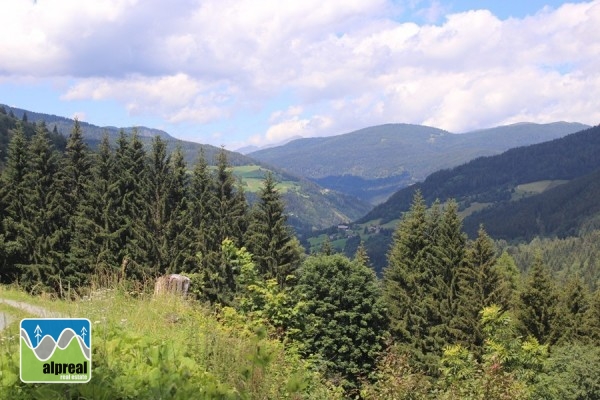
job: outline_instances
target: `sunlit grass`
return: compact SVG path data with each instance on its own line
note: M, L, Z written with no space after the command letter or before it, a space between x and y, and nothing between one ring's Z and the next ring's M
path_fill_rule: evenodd
M331 390L324 380L293 352L286 351L282 343L269 339L246 323L232 310L220 314L207 305L175 295L155 297L150 289L150 282L132 287L132 283L115 280L108 286L101 285L101 279L97 279L91 289L74 300L59 300L50 296L32 297L14 287L0 286L0 298L22 301L73 317L90 319L92 326L93 371L91 383L77 387L78 394L101 398L120 398L114 393L131 393L125 398L185 398L184 393L206 393L200 398L311 398L320 399L335 398L340 393ZM0 333L0 398L27 398L50 390L52 398L72 398L73 385L34 386L21 384L18 378L19 319L36 316L0 302L0 310L13 316L9 327ZM144 384L148 374L155 374L159 382L149 381Z

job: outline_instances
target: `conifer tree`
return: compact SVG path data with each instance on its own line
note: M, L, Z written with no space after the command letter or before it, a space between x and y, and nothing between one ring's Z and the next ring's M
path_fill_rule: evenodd
M427 233L428 227L425 202L420 192L416 191L410 210L403 217L394 233L392 246L388 255L388 266L384 269L383 286L384 296L390 318L390 330L403 349L411 354L413 358L422 361L426 350L425 341L427 334L427 311L423 302L425 298L424 288L426 283L427 259L426 251L428 244Z
M16 280L18 272L17 265L23 263L26 257L28 246L25 240L26 234L26 216L27 199L24 179L27 172L29 156L28 151L28 145L22 125L19 123L16 128L9 143L6 166L2 173L0 181L0 236L1 260L0 267L1 275L0 282L9 283Z
M110 271L115 272L119 263L118 256L119 249L117 240L119 228L116 219L116 206L118 199L117 189L112 176L114 159L110 148L108 136L104 134L101 140L98 153L92 159L91 177L83 189L87 194L82 199L73 218L73 235L71 241L69 257L69 268L82 274L89 280L90 274L102 271Z
M354 256L354 261L355 261L362 265L372 268L368 254L365 245L364 247L364 242L361 240Z
M232 242L234 247L241 247L246 222L246 201L242 189L235 190L235 181L227 160L226 152L221 148L217 161L217 166L214 179L215 197L214 217L212 221L214 229L211 235L211 248L207 251L206 268L203 272L206 288L205 293L210 302L229 302L235 297L235 274L229 261L228 255L223 252L221 246L228 240ZM213 248L217 240L220 244L218 249Z
M163 274L167 271L169 249L168 234L167 230L171 211L171 206L170 197L172 181L171 161L170 157L167 153L166 144L159 136L155 136L152 145L152 150L150 156L148 179L149 187L148 206L149 210L148 217L148 230L150 245L148 259L152 261L155 274Z
M286 285L286 277L294 273L298 265L300 257L299 246L286 222L284 204L279 193L276 188L276 183L270 171L264 179L263 186L259 192L259 200L254 206L250 215L249 227L246 233L245 242L248 250L252 253L260 275L265 279L276 279L281 288Z
M74 212L74 207L84 198L89 181L91 172L91 162L87 146L83 140L83 135L79 121L75 118L74 127L68 139L65 154L65 164L63 168L63 172L66 180L65 185L67 201L70 208L70 213Z
M64 256L61 252L64 223L64 199L61 195L61 191L57 190L57 176L59 169L59 160L58 155L52 148L47 135L45 124L39 124L36 128L36 133L29 144L29 160L28 171L24 178L26 194L25 240L27 244L28 259L21 266L21 281L28 287L35 285L42 287L49 286L58 289L61 267Z
M582 280L579 276L572 276L566 283L560 293L558 301L555 320L553 324L552 341L560 344L565 343L581 342L587 340L586 323L586 315L590 305L590 300L589 291Z
M143 146L137 135L137 130L134 130L129 141L122 130L117 143L113 175L118 196L115 212L116 223L119 228L117 243L119 250L119 258L130 273L139 277L144 274L153 274L152 265L149 265L148 252L151 247L146 223L148 214L149 192L148 188L147 161Z
M476 240L469 244L466 256L466 262L459 272L458 283L458 300L459 306L457 312L460 335L458 339L465 345L472 347L479 347L483 345L483 335L480 325L480 311L494 304L498 305L501 300L499 292L500 288L500 279L494 267L496 260L494 244L492 240L481 225Z
M190 220L188 194L189 180L183 152L180 146L177 146L171 158L171 175L168 202L169 216L166 229L167 235L167 270L171 272L180 272L188 269L187 263L191 262L193 255L193 231L192 227L189 223Z
M585 333L587 340L592 344L596 346L600 346L600 287L591 295L589 306L584 316L584 323L583 330Z
M457 319L460 314L458 298L458 291L459 271L464 267L465 257L466 236L462 231L462 222L458 214L458 204L452 199L445 207L440 217L435 217L436 213L434 207L433 218L429 218L429 231L435 231L437 226L437 232L433 234L427 252L431 255L429 267L425 271L425 278L423 282L425 289L424 299L428 310L427 314L426 323L430 328L427 336L428 351L435 354L441 354L442 349L447 345L455 341L462 333L457 327Z
M494 269L499 278L499 286L497 292L497 304L505 310L509 310L515 308L517 303L517 295L519 291L520 273L512 256L505 250L504 250L494 265Z
M537 253L533 264L519 296L519 307L518 311L519 319L523 332L534 337L541 343L545 344L552 342L552 333L556 315L558 299L555 283L551 275L543 261L541 253Z
M216 236L216 214L217 200L214 183L205 158L203 149L201 147L192 173L189 196L190 200L189 209L189 222L191 231L192 241L191 258L189 254L186 259L184 272L194 272L207 271L209 258L209 254L215 251L218 247Z
M216 213L217 233L216 238L219 244L226 238L233 240L236 246L242 246L243 237L247 224L247 214L246 216L247 205L243 190L238 186L236 191L236 181L227 160L227 156L223 147L217 157L217 164L214 181L216 186Z
M319 250L319 253L325 255L331 255L335 253L335 249L333 247L329 238L329 236L327 236L323 242Z
M60 173L57 180L60 189L64 194L64 231L62 235L63 248L66 258L63 273L66 281L73 287L81 286L87 279L91 270L89 263L83 263L78 259L86 254L71 254L70 244L75 240L72 236L76 230L74 225L78 215L81 216L90 192L91 174L92 163L87 146L83 141L82 131L79 121L75 119L74 127L68 139ZM92 211L88 209L86 212Z

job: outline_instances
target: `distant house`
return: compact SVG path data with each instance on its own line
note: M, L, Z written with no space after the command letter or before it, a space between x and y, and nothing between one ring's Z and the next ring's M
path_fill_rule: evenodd
M349 226L347 225L340 224L339 226L338 224L338 229L341 230L345 230L349 229Z

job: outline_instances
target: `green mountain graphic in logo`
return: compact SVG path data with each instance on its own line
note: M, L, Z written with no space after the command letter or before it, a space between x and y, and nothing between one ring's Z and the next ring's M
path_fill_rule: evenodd
M26 383L86 383L91 379L91 324L88 319L76 318L45 318L41 319L25 319L21 321L20 337L21 347L21 380Z

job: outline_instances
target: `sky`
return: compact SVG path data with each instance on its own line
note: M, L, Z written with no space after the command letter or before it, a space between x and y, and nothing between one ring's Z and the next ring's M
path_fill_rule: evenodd
M75 118L100 126L144 126L165 130L176 138L234 149L247 145L262 146L281 142L299 135L305 137L336 135L383 123L406 123L427 125L457 133L520 122L578 122L594 125L600 124L600 1L503 0L294 0L290 1L230 0L0 0L0 103L39 112Z

